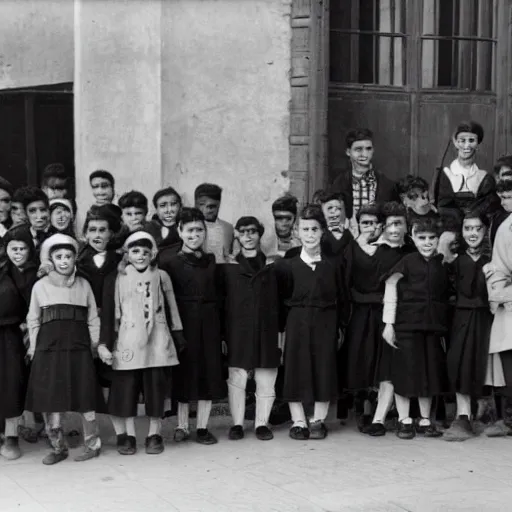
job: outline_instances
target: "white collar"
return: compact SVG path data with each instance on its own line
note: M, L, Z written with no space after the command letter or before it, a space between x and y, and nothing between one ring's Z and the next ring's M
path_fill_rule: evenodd
M300 256L301 260L314 270L316 267L317 263L322 261L321 253L318 253L318 255L312 257L308 254L307 253L303 247L300 254Z

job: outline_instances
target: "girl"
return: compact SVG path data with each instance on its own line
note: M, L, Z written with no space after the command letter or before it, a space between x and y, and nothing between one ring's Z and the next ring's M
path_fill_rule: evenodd
M348 301L343 287L342 270L339 261L325 258L321 251L321 239L327 227L320 205L307 205L302 211L299 217L298 232L302 245L302 250L299 255L276 262L281 304L289 309L286 324L284 355L284 376L283 399L288 402L293 422L289 435L295 440L322 439L327 436L327 429L324 422L327 416L330 402L338 397L337 366L336 356L338 347L339 331L348 316ZM305 415L303 404L314 403L314 414L308 425Z
M444 435L445 441L463 441L473 436L470 420L471 416L471 398L480 398L484 387L486 370L486 364L489 351L489 340L493 317L489 309L485 276L482 270L485 264L489 263L489 258L482 254L483 243L487 232L488 221L485 215L470 211L465 213L462 229L462 236L466 246L465 252L457 257L453 265L456 295L455 313L453 317L447 361L448 375L452 389L456 392L457 410L456 418Z
M183 243L181 251L170 259L162 268L168 272L174 285L179 312L183 323L183 333L187 344L186 349L180 357L180 365L173 373L175 397L178 401L178 424L174 437L175 441L180 442L189 438L189 402L198 400L197 415L197 432L196 441L201 444L216 444L217 440L207 427L213 400L222 399L226 394L222 371L222 355L219 290L215 258L212 254L206 254L201 249L205 240L206 228L204 215L197 208L182 208L178 218L178 231Z
M181 197L175 189L171 187L167 187L156 192L153 198L153 205L156 211L147 228L156 240L160 252L165 248L171 246L180 242L176 221L179 211L182 205L182 201Z
M72 237L62 234L55 234L48 238L41 247L41 258L52 262L54 270L37 282L33 287L27 320L30 343L28 354L32 361L26 401L26 410L44 413L47 430L52 450L43 460L43 464L51 465L66 459L68 455L68 445L64 439L61 424L61 413L72 411L82 413L84 431L85 451L74 460L83 461L99 456L101 446L95 414L102 404L101 391L97 383L93 359L93 351L98 346L99 322L95 300L89 283L83 278L76 275L75 264L78 244Z
M399 416L399 424L397 436L402 439L412 439L418 432L428 437L437 437L442 435L430 421L432 397L446 391L446 364L442 336L447 331L448 317L449 284L447 270L442 262L442 255L436 254L439 237L439 219L430 216L412 218L412 238L418 251L402 258L389 273L385 288L383 319L385 326L383 333L384 340L395 349L391 357L390 372L390 380L394 388L396 405ZM421 417L416 428L410 416L410 397L418 397Z
M50 215L50 222L55 232L66 234L75 237L74 223L74 219L76 212L76 205L72 199L53 199L49 201Z
M127 265L124 271L117 274L113 287L105 286L103 301L101 339L98 354L103 362L113 366L112 380L107 409L111 415L117 437L118 452L123 455L133 455L136 451L134 421L137 411L139 395L143 393L146 413L150 420L149 429L145 444L146 454L158 454L163 452L164 446L161 430L161 422L167 390L166 369L179 363L174 341L181 333L182 327L170 279L166 273L156 268L157 245L152 236L144 231L136 231L127 238L124 244Z

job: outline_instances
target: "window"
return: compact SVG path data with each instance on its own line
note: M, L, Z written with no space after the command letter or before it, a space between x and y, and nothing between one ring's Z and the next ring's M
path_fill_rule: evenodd
M422 88L452 88L476 91L490 91L494 89L494 70L495 51L497 40L495 31L497 11L497 0L423 0L422 60Z
M336 82L401 86L405 85L406 9L407 0L339 0L331 3L331 81Z

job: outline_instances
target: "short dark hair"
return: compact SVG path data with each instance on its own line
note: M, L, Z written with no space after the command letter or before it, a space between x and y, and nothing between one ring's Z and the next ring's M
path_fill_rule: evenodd
M10 182L4 178L0 176L0 189L1 189L8 193L12 201L12 197L14 192L14 188Z
M148 201L145 195L141 192L132 190L132 191L126 193L121 196L118 202L120 208L123 209L132 207L144 210L146 214L148 211Z
M413 231L420 232L429 232L434 233L438 236L440 236L442 229L442 223L441 219L439 215L429 215L421 216L415 215L410 218L411 226L411 234Z
M407 219L407 211L404 205L398 202L394 201L390 201L383 204L381 210L382 215L383 219L387 219L389 217L403 217Z
M378 222L382 222L383 220L382 210L381 206L377 203L371 203L361 207L356 214L356 219L357 223L359 223L362 215L366 215L377 216Z
M372 131L366 128L358 128L352 130L347 133L345 140L347 149L350 149L356 141L368 140L373 141L374 136Z
M498 181L496 186L496 190L497 194L503 193L510 192L512 191L512 180L510 179L504 179Z
M264 231L264 227L261 223L256 217L252 216L244 216L240 218L239 218L237 222L236 221L235 229L238 230L243 227L254 225L258 231L260 237L263 235Z
M324 230L327 229L327 224L320 205L316 204L306 204L302 209L299 215L299 219L306 220L313 220L317 221Z
M18 189L17 193L25 209L32 203L38 201L42 201L46 206L49 210L49 200L47 196L40 188L32 186L25 186Z
M172 195L176 197L180 205L182 205L182 199L179 193L172 187L167 187L157 191L153 197L152 202L154 207L156 208L158 200L162 197Z
M65 181L67 187L68 177L64 165L61 163L51 163L46 166L42 174L42 184L44 187L51 178L56 178Z
M193 222L202 222L206 226L204 214L197 208L193 207L183 207L180 211L177 217L177 223L178 227L182 228L185 224Z
M482 126L478 123L473 121L464 121L458 125L454 133L454 138L458 137L458 134L466 132L467 133L472 133L476 135L479 145L483 141L484 137L484 130Z
M273 202L272 207L272 212L281 211L286 211L292 213L296 218L298 210L298 199L294 196L290 194L287 194L281 197L280 197Z
M96 178L101 178L106 180L109 181L113 189L115 186L115 180L112 174L108 171L101 169L99 169L94 171L90 174L89 179L90 184L92 184L92 180Z
M111 231L115 232L119 231L121 226L121 222L119 218L108 208L108 205L93 205L87 212L86 217L83 228L84 236L91 221L106 221L108 224Z
M490 224L490 222L488 216L476 208L468 208L470 209L466 209L463 213L463 222L464 220L473 219L479 219L486 228L488 228Z
M512 155L504 155L499 158L493 168L494 174L498 175L502 167L508 167L512 169ZM509 175L512 177L512 174Z
M59 243L61 244L56 244L51 247L50 248L48 254L50 258L52 254L58 250L63 249L65 249L73 252L76 256L77 252L76 248L73 244L69 243Z
M408 175L399 181L397 186L397 190L400 196L406 195L413 190L417 189L423 192L429 192L429 185L427 181L423 178L419 176Z
M331 191L320 190L315 193L317 195L315 203L322 205L330 201L338 200L344 204L346 203L345 198L343 193Z
M222 188L215 184L207 183L203 183L196 187L194 194L194 199L197 200L202 197L207 197L217 201L221 201L222 193Z

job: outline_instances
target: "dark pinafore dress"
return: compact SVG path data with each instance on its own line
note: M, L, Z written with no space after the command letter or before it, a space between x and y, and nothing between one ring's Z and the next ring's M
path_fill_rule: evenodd
M91 347L91 342L88 325L88 307L66 304L57 304L41 308L41 323L29 379L26 401L26 409L35 412L83 412L104 410L101 398L101 390L96 376Z

